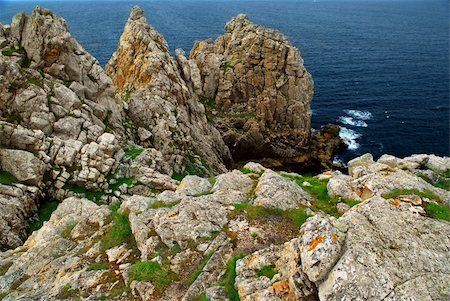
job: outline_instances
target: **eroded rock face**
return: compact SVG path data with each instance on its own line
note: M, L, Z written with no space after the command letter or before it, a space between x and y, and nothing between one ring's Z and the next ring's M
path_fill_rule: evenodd
M313 84L312 77L305 68L299 51L279 32L265 28L252 22L244 15L239 15L226 24L224 35L219 37L214 43L209 40L197 42L191 51L189 59L190 77L195 90L206 105L208 113L221 133L235 160L274 158L286 163L305 163L311 159L302 148L311 142L311 120L310 103L313 96ZM321 149L327 149L322 144ZM319 159L318 153L314 158ZM333 146L332 153L337 146Z
M128 107L128 113L133 123L149 132L143 144L154 147L162 152L165 161L169 163L172 169L179 173L183 172L187 166L198 169L200 173L207 174L211 168L220 171L225 171L225 164L232 162L229 152L217 130L207 122L203 106L197 101L197 97L188 82L183 79L180 64L170 56L167 41L148 24L143 12L139 7L134 7L121 37L117 51L113 55L106 68L117 88L118 92L124 94Z
M26 237L26 221L37 209L39 201L42 196L38 188L19 184L15 186L0 185L0 250L4 251L11 248L16 248L23 244Z

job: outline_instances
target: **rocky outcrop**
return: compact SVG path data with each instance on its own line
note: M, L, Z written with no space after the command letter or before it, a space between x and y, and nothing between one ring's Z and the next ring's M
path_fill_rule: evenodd
M398 206L392 204L388 201L379 197L373 197L347 213L338 221L343 224L339 228L347 228L345 242L342 248L342 254L336 264L321 271L326 276L318 284L319 300L408 300L444 300L450 296L448 284L450 280L450 262L448 257L450 238L448 222L433 220L423 217L411 210L412 204L402 203ZM324 234L320 231L315 231L316 238ZM331 252L330 246L321 252ZM303 269L309 277L308 270ZM310 251L314 254L316 249Z
M450 192L440 187L436 187L431 179L425 180L423 178L427 179L425 175L434 173L436 178L441 178L443 181L448 183L448 179L427 168L426 165L417 163L409 158L401 159L390 156L383 156L375 163L371 154L366 154L352 160L348 163L349 171L349 176L343 175L338 172L331 178L328 184L329 195L351 199L365 200L375 195L384 195L396 190L413 190L424 193L429 192L435 195L443 201L450 203ZM442 170L449 170L444 163ZM447 158L441 158L442 162L448 162ZM420 162L422 162L426 156L421 156Z
M190 170L196 170L198 174L208 174L211 170L225 171L225 165L229 165L231 161L230 154L219 133L206 119L204 108L197 100L196 96L189 83L185 81L182 75L181 67L176 60L170 57L168 46L164 38L148 24L143 12L140 8L134 7L123 32L117 50L113 55L106 68L107 73L111 76L119 94L121 93L127 105L127 111L132 125L130 134L138 136L144 146L155 148L161 152L164 159L176 173L183 173Z
M195 90L206 107L207 113L221 133L235 160L261 159L266 158L276 159L283 164L308 165L319 166L323 163L329 163L333 159L307 149L310 145L332 158L339 145L338 131L326 131L332 134L326 143L320 144L318 134L311 135L311 119L310 104L313 94L313 82L311 76L305 68L299 52L281 33L255 24L244 15L239 15L226 24L224 35L219 37L214 43L210 40L197 42L191 51L189 63L185 69L189 71L184 73L191 79ZM327 143L334 139L338 143Z
M114 298L119 292L121 300L195 300L204 294L214 300L225 300L237 293L241 300L391 300L420 299L447 300L450 294L447 285L450 275L448 253L450 235L447 221L434 218L427 205L433 203L446 208L442 200L410 195L396 196L390 199L374 196L353 207L348 205L343 215L323 205L325 201L331 205L336 201L318 199L314 187L298 181L299 175L284 173L280 175L255 163L248 163L245 172L255 172L246 174L236 170L218 176L213 186L208 179L188 175L175 189L150 196L134 195L124 197L120 205L100 206L88 200L72 197L63 201L42 228L32 234L23 246L0 254L0 293L7 300L18 298L70 299L77 295L86 298ZM352 175L361 166L374 169L368 155L351 162ZM341 174L325 173L315 178L314 185L328 178L330 182ZM387 174L371 174L375 177L390 176Z

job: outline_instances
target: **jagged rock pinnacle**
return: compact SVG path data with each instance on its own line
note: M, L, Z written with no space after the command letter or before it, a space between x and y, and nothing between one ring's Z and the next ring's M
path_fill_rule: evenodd
M144 12L141 7L138 6L134 6L130 14L129 20L135 21L140 19L142 18L146 19L145 18Z

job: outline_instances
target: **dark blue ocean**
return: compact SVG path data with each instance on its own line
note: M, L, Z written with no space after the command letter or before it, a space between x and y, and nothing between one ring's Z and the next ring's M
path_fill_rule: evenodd
M49 8L67 20L73 36L104 65L116 48L122 30L132 6L138 4L143 7L150 23L164 35L173 52L177 47L189 52L195 40L217 37L222 34L225 23L238 13L246 13L253 21L282 31L301 51L306 66L313 76L315 83L315 95L312 106L313 112L313 126L317 128L326 123L337 123L345 127L342 134L350 145L348 150L342 157L346 160L369 151L377 157L383 153L404 156L416 153L431 153L449 156L449 0L363 0L343 1L338 0L280 1L254 1L236 0L226 1L174 0L137 2L133 1L112 2L108 1L0 1L0 23L9 24L13 15L20 10L29 14L36 4Z

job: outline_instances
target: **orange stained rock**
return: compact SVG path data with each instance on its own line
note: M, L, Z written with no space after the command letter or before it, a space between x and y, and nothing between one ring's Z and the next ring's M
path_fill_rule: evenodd
M321 235L319 236L311 242L309 248L308 247L307 251L311 251L315 249L319 244L325 241L325 237Z
M337 235L335 234L332 235L332 240L335 241L337 240Z
M282 296L290 293L290 288L289 284L287 280L283 280L275 283L271 286L269 288L269 292L270 292L275 295L280 296Z
M390 203L393 205L397 207L400 206L400 201L396 199L395 199Z

